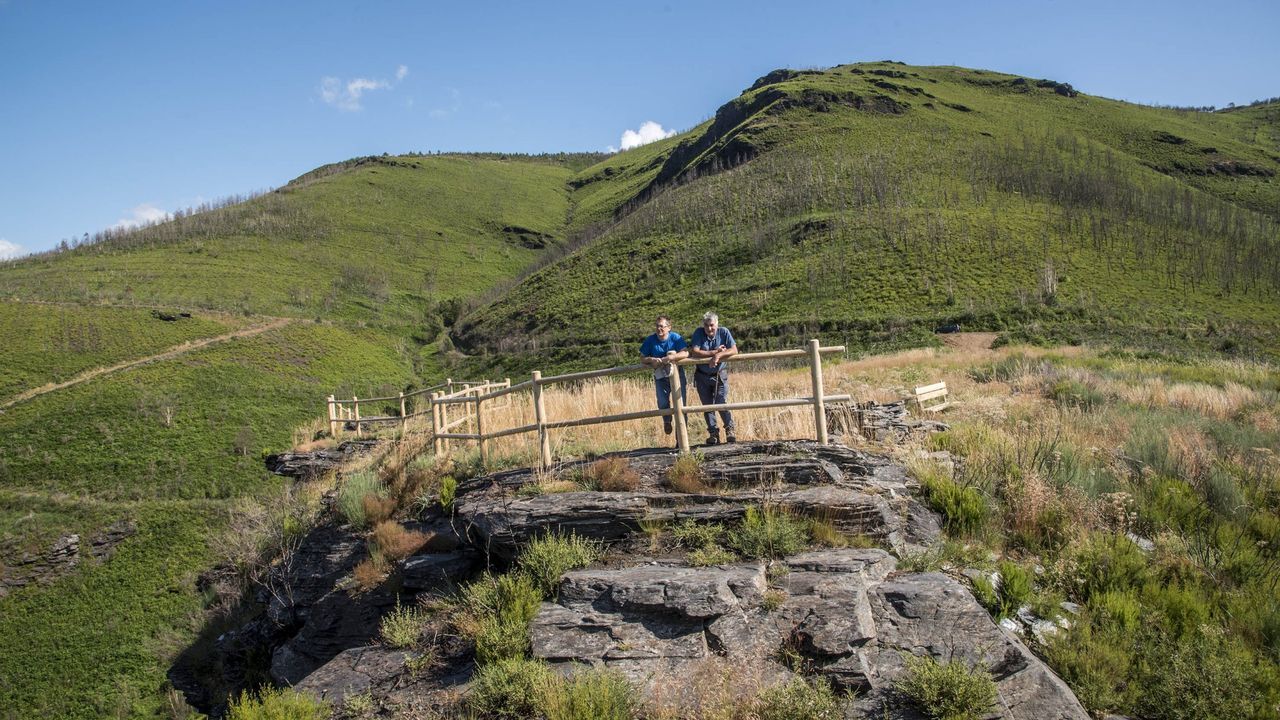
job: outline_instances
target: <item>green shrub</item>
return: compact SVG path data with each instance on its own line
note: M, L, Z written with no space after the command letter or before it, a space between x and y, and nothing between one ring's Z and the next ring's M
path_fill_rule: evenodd
M749 505L741 525L729 533L729 545L745 556L752 558L778 558L797 553L806 548L808 537L807 525L784 511L771 507L762 510Z
M1051 385L1047 392L1048 397L1060 406L1075 407L1085 410L1090 410L1105 403L1105 396L1097 389L1078 380L1064 378L1058 380Z
M1034 592L1034 583L1032 573L1026 569L1012 562L1006 561L1001 561L998 567L1001 580L998 592L1001 617L1008 617L1016 614L1017 610L1028 603L1032 599Z
M554 597L561 576L567 571L587 566L604 554L601 542L570 534L566 535L547 534L530 541L521 552L518 562L519 567L530 576L544 597Z
M336 505L341 516L350 524L357 527L364 527L367 523L365 496L372 496L379 499L385 496L385 489L382 483L373 471L361 471L345 477L338 494Z
M528 629L541 604L542 596L532 579L523 573L518 572L496 577L486 576L464 587L462 594L462 604L471 617L475 619L475 639L477 662L482 665L524 655L529 647Z
M309 696L290 689L263 688L255 695L245 692L231 702L227 715L228 720L324 720L332 715L327 705Z
M1077 621L1069 631L1050 637L1044 649L1047 662L1066 681L1083 705L1092 712L1122 711L1128 708L1133 694L1139 690L1130 683L1129 675L1134 663L1132 648L1134 644L1132 635L1108 632L1092 626L1087 621Z
M763 690L758 694L755 704L755 718L762 720L837 720L843 716L839 700L829 683L821 680L811 682L799 677L793 677L789 682Z
M1139 629L1142 615L1142 606L1135 594L1131 591L1108 590L1094 595L1090 598L1088 606L1095 616L1095 624L1123 632L1132 632Z
M994 616L999 616L1001 611L1001 604L999 594L991 580L985 573L972 580L973 593L978 602L982 605Z
M408 648L416 644L428 620L426 614L414 607L403 607L397 602L396 608L381 618L380 627L380 636L385 644L395 648Z
M540 700L546 687L554 681L554 672L542 662L518 657L514 657L479 666L475 674L466 703L471 710L487 717L510 718L529 718L538 716Z
M1137 683L1142 689L1133 708L1135 715L1164 720L1189 720L1203 718L1234 718L1267 717L1260 711L1263 705L1260 691L1262 667L1238 639L1226 637L1221 629L1205 626L1178 639L1158 631L1149 633L1141 645L1141 662L1136 663Z
M1080 596L1086 601L1095 594L1108 591L1121 591L1141 587L1148 576L1148 562L1142 551L1125 536L1116 534L1096 534L1081 546L1076 556L1078 571Z
M540 709L547 720L630 720L636 712L639 703L635 690L625 677L618 672L600 669L592 669L577 673L568 679L556 678L544 685L539 700Z
M984 715L996 699L996 686L989 673L981 666L970 667L959 659L940 664L930 656L907 656L907 676L897 683L896 689L912 701L926 716L935 720L976 720Z
M448 512L452 512L456 497L458 482L453 476L446 476L440 479L438 498L440 504L444 511Z
M725 532L724 526L719 523L699 523L691 519L687 519L672 528L673 536L679 545L690 550L696 550L714 547L718 545Z
M939 472L917 470L924 492L932 508L943 516L945 526L952 532L962 534L974 534L985 525L987 514L986 502L980 490L971 486L963 486Z
M1187 586L1172 585L1159 582L1149 582L1144 589L1141 600L1148 606L1157 610L1163 615L1164 625L1176 638L1199 631L1200 627L1211 622L1213 611L1206 593L1195 585Z
M685 558L690 566L701 567L723 565L733 562L736 558L733 553L719 546L714 545L690 551Z

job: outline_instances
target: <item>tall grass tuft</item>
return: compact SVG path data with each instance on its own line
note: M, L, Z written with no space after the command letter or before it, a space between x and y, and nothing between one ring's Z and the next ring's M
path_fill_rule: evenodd
M369 522L365 504L365 497L383 498L386 490L374 472L366 470L346 475L338 494L336 505L341 516L351 525L357 527L365 527Z
M746 557L765 559L774 559L797 553L806 547L809 537L808 529L805 523L776 507L767 506L762 510L754 506L748 506L742 524L729 533L728 542L736 550Z
M977 720L985 715L996 699L996 686L989 673L981 666L971 667L959 660L940 663L930 656L907 656L907 676L898 682L896 689L912 701L924 715L934 720Z

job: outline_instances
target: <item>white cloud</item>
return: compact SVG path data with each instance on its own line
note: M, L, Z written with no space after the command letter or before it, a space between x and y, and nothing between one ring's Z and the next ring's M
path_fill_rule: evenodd
M119 230L135 228L145 225L164 221L169 218L169 213L148 203L143 203L131 209L128 216L119 219L111 228Z
M320 97L326 103L344 111L358 111L363 109L361 102L362 96L367 92L392 88L408 75L410 69L405 65L399 65L395 72L395 84L382 79L356 78L344 82L340 78L328 76L322 78L319 90Z
M625 130L621 136L620 149L624 151L659 140L674 136L678 132L674 129L666 130L659 123L652 121L646 121L640 125L639 130ZM619 149L611 146L609 151L615 151Z
M11 242L0 237L0 260L5 260L19 257L27 253L19 244Z

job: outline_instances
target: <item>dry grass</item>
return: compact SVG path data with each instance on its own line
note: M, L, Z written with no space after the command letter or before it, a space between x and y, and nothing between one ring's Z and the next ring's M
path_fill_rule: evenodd
M631 468L630 461L624 457L611 457L594 462L583 470L583 481L586 486L608 492L631 491L636 489L640 483L641 479L639 474Z
M408 557L426 545L431 539L430 535L416 531L407 530L399 522L385 520L376 524L370 536L370 541L377 549L375 554L380 554L387 560L393 562Z
M781 668L765 659L711 656L694 664L692 668L683 664L679 670L658 671L645 702L645 716L657 720L749 720L753 715L754 700L762 690L782 680Z
M391 517L397 507L396 499L390 497L384 498L374 494L366 494L361 501L365 514L366 522L370 525L374 525L386 520Z
M698 494L707 492L708 488L704 481L701 458L697 455L682 455L676 459L667 472L667 481L669 486L673 491L681 493Z
M379 555L373 555L360 563L353 569L352 576L356 589L362 592L375 588L385 580L390 571L390 567L384 558Z

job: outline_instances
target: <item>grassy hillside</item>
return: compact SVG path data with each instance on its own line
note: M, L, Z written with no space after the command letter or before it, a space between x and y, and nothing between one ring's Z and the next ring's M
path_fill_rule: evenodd
M312 172L280 189L241 204L191 216L98 244L9 263L0 272L0 294L22 298L149 304L295 316L405 323L432 323L439 301L468 296L515 272L562 239L569 208L567 182L573 171L562 164L461 156L368 158Z
M714 120L664 144L625 153L578 174L579 192L602 196L620 182L637 202L619 204L614 219L577 252L529 277L497 301L465 317L456 340L469 351L507 353L478 359L476 366L523 367L534 360L508 355L535 347L571 364L585 346L626 346L645 333L654 312L670 312L689 330L704 309L717 308L728 325L759 345L794 341L818 331L864 347L927 342L927 331L940 322L1072 339L1094 336L1167 337L1169 342L1275 350L1280 264L1276 215L1280 206L1280 155L1237 115L1153 109L1079 94L1065 84L955 68L920 68L873 62L821 72L775 72L720 109Z
M87 539L117 520L131 520L139 528L107 563L85 558L75 571L48 586L28 587L0 600L0 706L20 717L128 717L157 715L161 710L167 657L183 648L198 627L205 597L196 585L197 574L218 559L215 549L228 521L242 513L244 498L267 498L279 493L284 484L263 471L262 452L292 445L292 429L323 412L318 400L336 388L364 393L402 387L411 380L407 360L396 351L396 337L386 332L297 323L284 328L95 380L20 404L0 416L0 548L5 558L44 551L56 538L74 532Z
M32 584L0 600L0 717L129 717L166 715L165 673L170 661L203 625L205 604L214 601L195 581L200 572L227 558L218 551L229 526L280 493L286 484L264 473L262 455L312 438L293 431L323 413L324 395L383 395L439 377L434 340L456 304L498 284L561 243L570 212L566 180L593 155L532 159L495 156L367 158L320 168L268 195L70 250L0 265L0 400L85 371L143 358L181 345L283 317L288 325L102 376L19 403L0 413L0 569L27 553L41 555L59 538L75 532L87 540L118 520L132 521L138 528L106 563L86 558L71 572L47 586Z

